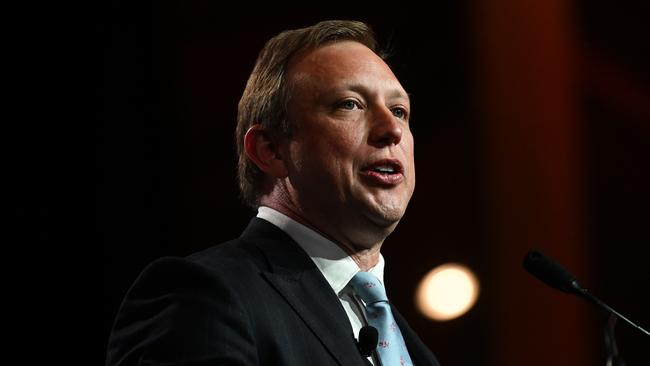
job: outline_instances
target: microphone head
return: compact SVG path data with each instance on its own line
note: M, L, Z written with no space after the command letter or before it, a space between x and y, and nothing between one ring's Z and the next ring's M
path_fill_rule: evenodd
M540 252L542 251L532 250L524 257L523 266L527 271L540 280L553 288L569 293L581 294L581 288L574 276L554 260Z
M365 357L369 357L376 348L378 344L378 331L375 327L371 326L365 326L360 329L358 340L358 347L361 354Z

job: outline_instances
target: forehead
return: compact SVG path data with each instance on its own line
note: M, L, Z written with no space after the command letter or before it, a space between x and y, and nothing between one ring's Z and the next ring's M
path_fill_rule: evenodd
M366 46L360 43L352 41L342 41L326 45L297 54L288 66L288 82L294 86L312 89L335 89L344 88L348 85L362 85L374 89L378 88L388 90L392 93L408 98L406 93L392 71L382 59Z

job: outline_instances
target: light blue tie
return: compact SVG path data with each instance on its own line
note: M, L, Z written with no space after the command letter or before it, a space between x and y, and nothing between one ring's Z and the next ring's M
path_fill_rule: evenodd
M382 366L400 366L404 365L409 366L413 366L400 330L395 321L384 288L379 281L377 277L367 272L358 272L350 282L354 292L365 302L366 314L369 324L378 330L379 337L377 350Z

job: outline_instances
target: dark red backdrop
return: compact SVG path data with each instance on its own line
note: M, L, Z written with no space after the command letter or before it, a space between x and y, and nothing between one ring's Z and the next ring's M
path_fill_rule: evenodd
M650 189L648 165L650 154L650 68L647 22L640 7L629 0L610 8L604 2L580 1L571 9L558 0L544 5L505 0L497 2L447 2L432 10L390 8L369 12L360 6L329 4L336 9L300 15L247 14L241 9L227 9L213 1L173 2L149 6L115 2L106 6L100 41L103 53L98 134L97 226L104 258L103 336L98 347L99 359L122 296L139 271L150 261L162 255L184 255L238 235L253 213L239 204L235 182L235 159L232 139L236 115L236 106L257 53L267 39L280 30L308 25L327 18L353 18L369 22L383 40L390 40L395 56L389 61L412 97L418 183L409 211L394 234L386 241L387 281L394 302L445 365L589 365L605 363L601 332L605 318L585 303L549 289L521 270L520 262L528 248L540 248L564 262L592 292L643 325L650 327L648 285L650 274L648 261ZM445 323L429 322L415 311L412 299L417 280L428 270L446 261L461 261L476 270L483 287L477 305L464 317ZM619 325L619 344L624 357L632 366L647 362L642 335ZM407 285L390 287L399 280Z

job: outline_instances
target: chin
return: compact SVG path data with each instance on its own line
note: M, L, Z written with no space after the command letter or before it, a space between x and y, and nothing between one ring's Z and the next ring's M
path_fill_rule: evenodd
M380 227L392 230L398 223L401 219L405 212L405 207L388 205L382 205L384 206L374 207L369 212L368 216L373 223Z
M373 192L369 194L366 192L362 195L357 196L356 204L357 208L362 214L371 224L374 230L380 229L385 229L392 231L404 215L410 199L411 195L404 192Z

